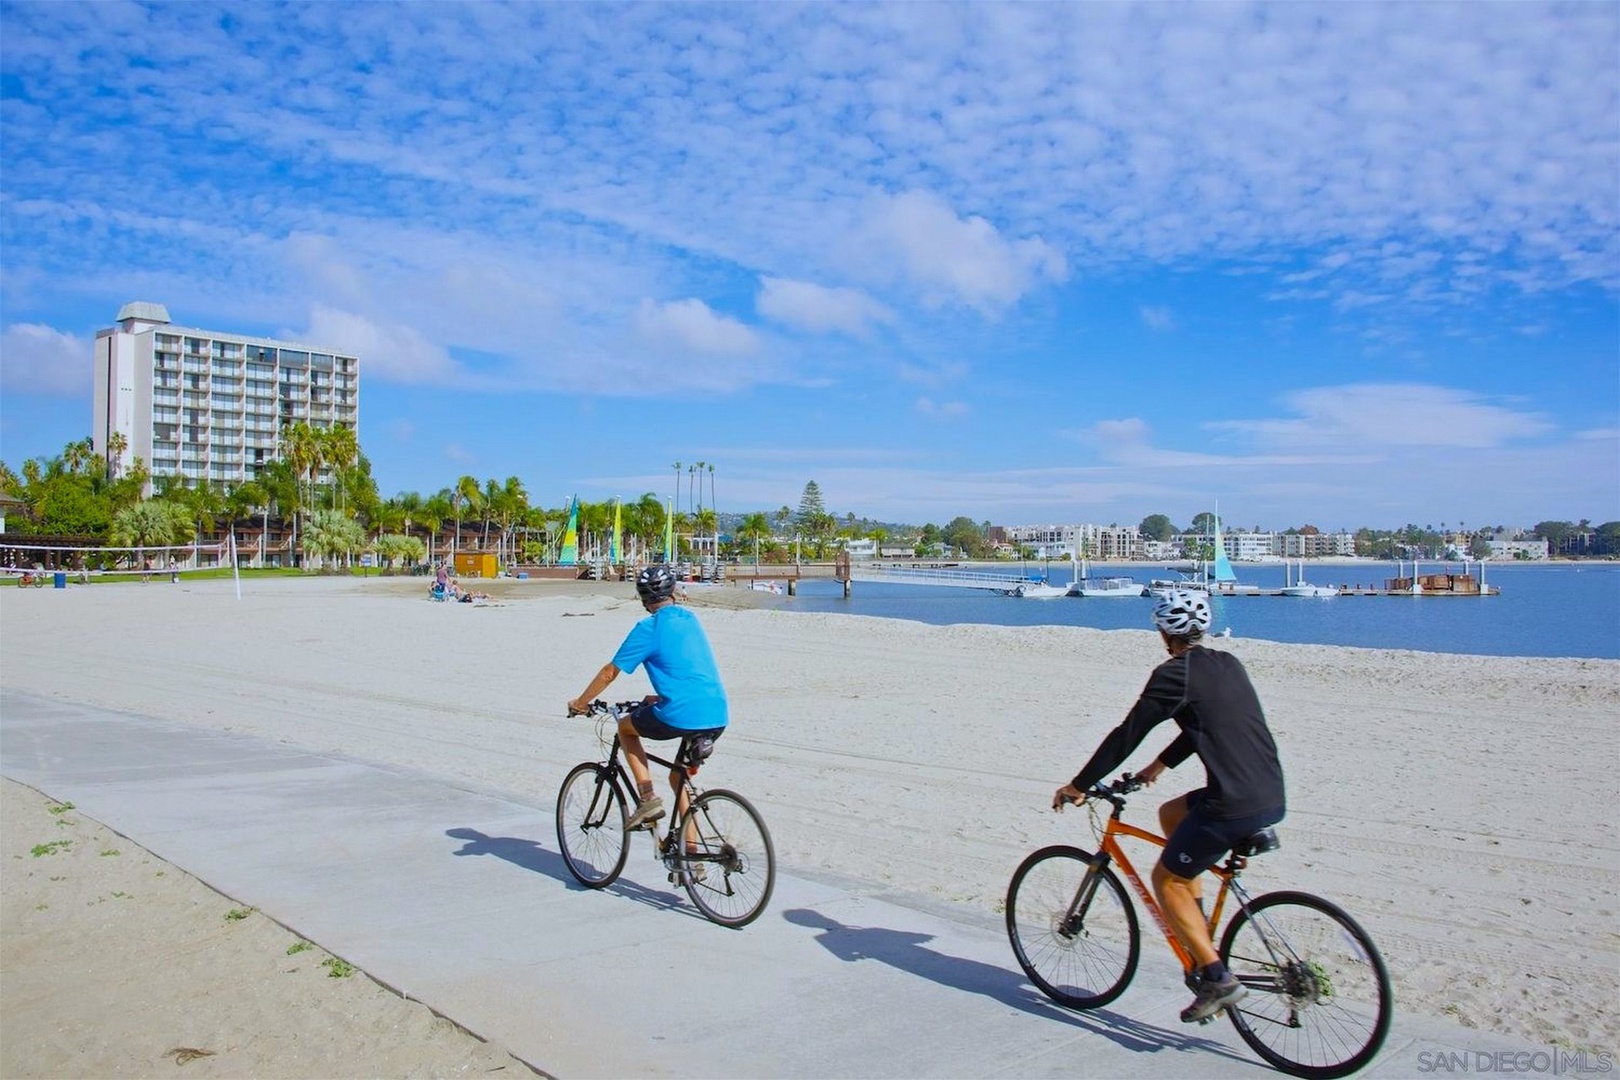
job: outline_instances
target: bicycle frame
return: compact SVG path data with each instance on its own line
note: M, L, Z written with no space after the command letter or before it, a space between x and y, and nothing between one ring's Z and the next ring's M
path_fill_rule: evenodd
M1098 866L1105 867L1111 862L1118 865L1186 972L1194 970L1195 962L1189 951L1169 925L1151 890L1144 883L1119 842L1121 836L1137 839L1162 848L1168 843L1167 838L1145 829L1123 822L1120 818L1120 807L1116 806L1102 831ZM1224 866L1211 867L1209 871L1220 881L1213 909L1207 916L1207 927L1212 938L1221 919L1228 894L1235 893L1239 907L1247 907L1248 896L1236 878L1246 865L1246 859L1230 854Z
M668 854L667 848L674 839L683 811L682 801L687 806L702 792L691 779L692 769L646 751L647 760L679 773L680 785L675 794L675 805L672 812L668 817L668 827L664 841L656 843L659 854ZM611 768L626 792L634 796L639 792L625 762L620 735L615 731L604 763ZM680 757L687 741L683 738L679 743L676 758Z

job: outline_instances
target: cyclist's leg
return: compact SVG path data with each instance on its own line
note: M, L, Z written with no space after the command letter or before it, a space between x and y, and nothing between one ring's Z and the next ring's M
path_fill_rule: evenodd
M1239 840L1280 819L1282 813L1259 813L1239 819L1211 819L1205 811L1206 789L1199 789L1177 799L1161 813L1161 821L1168 826L1170 817L1179 818L1167 832L1167 844L1152 874L1154 888L1167 919L1200 968L1219 960L1201 906L1201 875L1217 863Z
M1167 838L1173 837L1188 813L1192 803L1202 798L1203 788L1170 799L1159 808L1161 835ZM1199 918L1203 921L1202 892L1202 874L1191 879L1191 893L1194 905L1199 908ZM1154 893L1159 896L1161 905L1169 912L1159 886L1160 871L1156 865L1153 874ZM1183 944L1187 944L1186 939L1182 938Z
M1213 866L1237 841L1282 818L1281 811L1254 814L1238 819L1213 819L1204 814L1205 794L1202 789L1186 796L1187 811L1168 839L1166 847L1153 872L1153 885L1169 924L1188 949L1200 979L1193 982L1196 993L1193 1003L1180 1014L1183 1022L1204 1021L1244 995L1245 989L1220 960L1198 902L1196 879Z
M677 755L677 765L670 771L669 780L676 797L676 810L686 822L683 840L687 854L696 853L699 847L696 832L696 820L685 817L690 803L687 779L690 774L697 772L697 765L692 766L689 772L680 762L680 755ZM682 732L683 739L707 739L711 753L713 744L725 732L723 728Z
M645 799L651 795L652 789L648 759L642 740L642 728L649 726L647 722L652 719L651 702L644 702L627 712L620 715L618 722L620 741L633 778L637 786L640 798ZM658 738L657 734L648 734L649 738Z

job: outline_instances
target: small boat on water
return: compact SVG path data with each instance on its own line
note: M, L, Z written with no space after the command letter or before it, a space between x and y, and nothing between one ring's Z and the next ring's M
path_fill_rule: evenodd
M1292 578L1290 565L1285 562L1285 586L1280 590L1280 595L1284 596L1310 598L1324 598L1335 597L1340 594L1337 587L1311 584L1305 581L1303 563L1301 561L1297 582Z
M1161 597L1172 591L1184 591L1209 592L1209 585L1205 580L1182 576L1174 579L1152 579L1147 588L1147 594L1156 597Z
M1047 599L1065 596L1069 595L1067 587L1054 585L1043 581L1031 581L1021 583L1006 591L1006 595L1020 598Z
M1090 577L1087 561L1082 558L1076 563L1074 578L1067 588L1066 595L1081 597L1141 597L1147 592L1142 584L1127 576Z
M1140 597L1146 594L1146 589L1141 583L1130 577L1106 577L1096 578L1086 577L1072 582L1067 589L1067 595L1081 597Z

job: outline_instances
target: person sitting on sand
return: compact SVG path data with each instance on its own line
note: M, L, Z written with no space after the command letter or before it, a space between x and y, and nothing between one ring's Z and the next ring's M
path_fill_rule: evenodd
M662 799L656 796L642 739L667 740L700 734L718 738L728 724L728 703L708 639L695 615L674 603L675 575L665 563L643 568L636 576L636 590L648 616L635 624L610 662L603 666L580 696L567 704L570 715L584 714L621 672L633 672L644 663L655 693L619 720L619 736L637 786L640 803L627 822L626 829L636 829L664 815ZM686 794L678 773L671 771L670 783L677 796L676 813L684 813Z
M1199 593L1173 589L1155 604L1152 618L1171 657L1154 670L1135 705L1074 778L1054 793L1053 809L1085 802L1087 792L1127 758L1156 725L1174 718L1181 732L1136 778L1149 784L1196 752L1206 768L1206 785L1161 805L1159 818L1168 842L1152 873L1153 885L1165 917L1196 961L1194 1001L1179 1014L1185 1023L1209 1018L1244 996L1246 990L1219 959L1202 912L1199 877L1239 841L1283 819L1286 808L1283 775L1275 745L1253 686L1240 660L1228 653L1206 649L1199 643L1213 621L1209 601Z

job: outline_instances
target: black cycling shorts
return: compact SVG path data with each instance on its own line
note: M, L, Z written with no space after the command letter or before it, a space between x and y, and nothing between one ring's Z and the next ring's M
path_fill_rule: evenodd
M725 728L696 730L680 729L667 725L655 715L653 703L641 702L630 712L629 718L633 727L642 738L656 741L680 739L690 736L707 735L711 741L716 739L724 732Z
M1284 808L1276 808L1233 819L1208 818L1203 809L1207 789L1197 789L1187 795L1188 812L1171 836L1159 861L1166 871L1180 878L1191 879L1213 867L1238 843L1267 826L1274 825L1284 817Z

